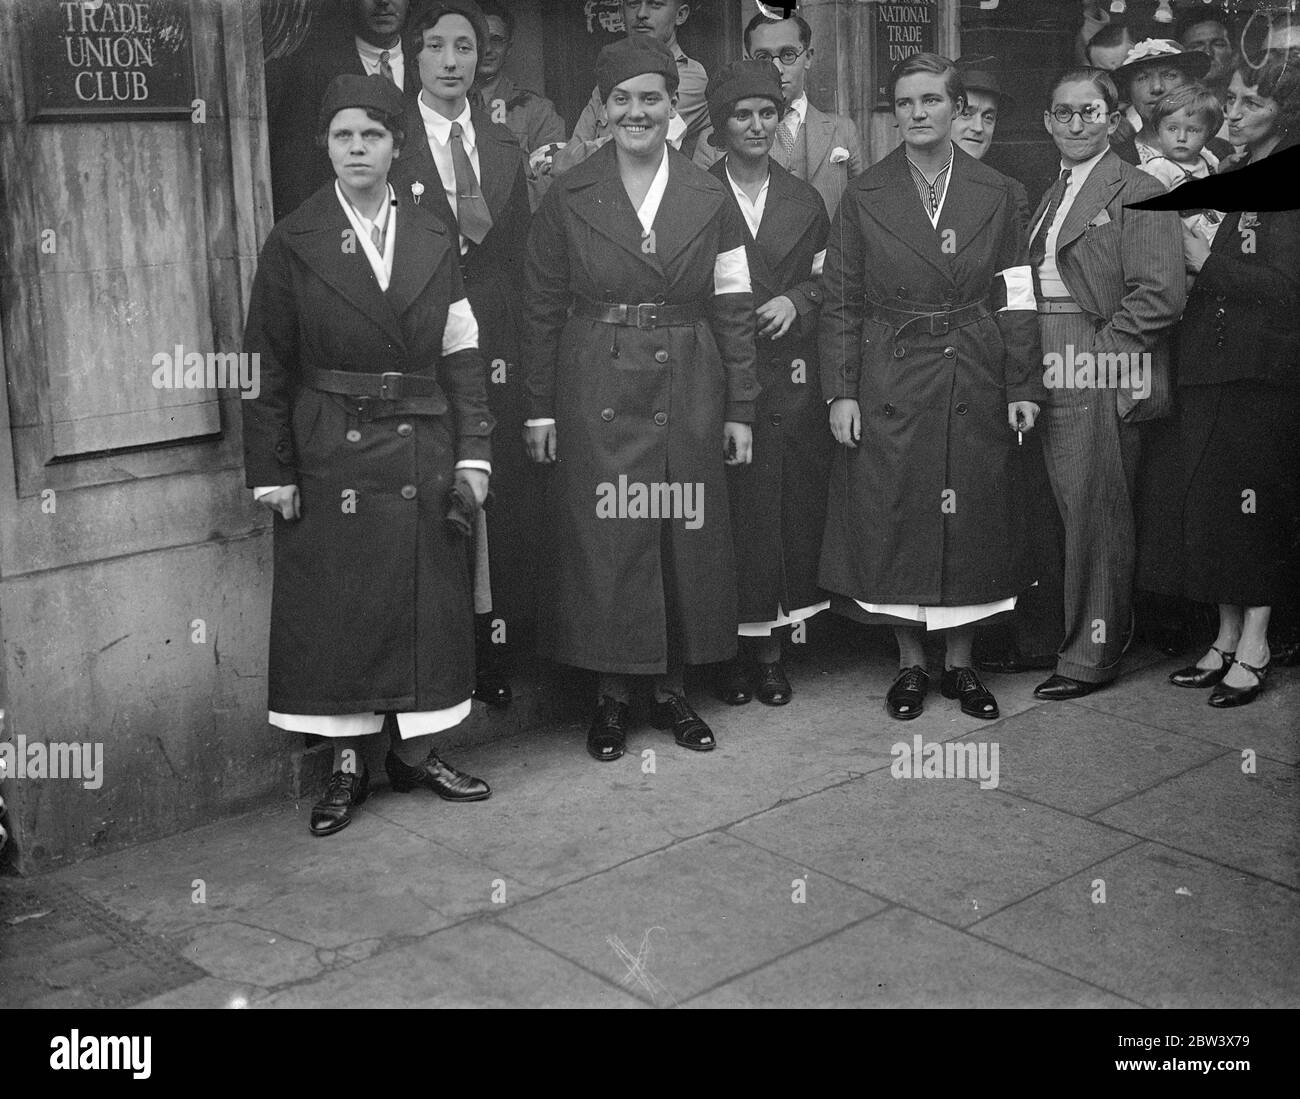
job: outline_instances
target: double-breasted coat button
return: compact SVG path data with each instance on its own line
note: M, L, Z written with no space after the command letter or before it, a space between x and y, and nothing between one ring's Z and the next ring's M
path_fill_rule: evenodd
M603 421L608 422L613 420L615 416L615 411L611 408L604 408L601 413L601 417Z
M665 349L659 349L654 354L655 360L659 363L664 363L668 361L669 355Z
M360 430L354 428L347 431L345 437L348 442L355 443L360 442L362 437Z
M770 421L772 426L780 426L782 422L782 416L778 413L771 414Z
M654 423L659 426L662 426L666 424L668 420L668 416L666 412L661 411L654 414Z
M958 402L955 408L956 412L960 415L965 415L968 410L968 405L964 402Z
M409 423L403 422L397 428L397 434L402 437L409 437L413 432L413 426Z
M886 403L883 407L883 411L886 416L892 416L895 411L895 407L890 403Z
M417 494L417 489L415 485L408 484L401 487L400 494L405 500L411 500L415 498Z
M902 345L895 345L893 352L893 356L897 359L901 359L906 353L906 348Z
M955 357L956 351L953 346L946 346L943 350L944 357L951 358Z

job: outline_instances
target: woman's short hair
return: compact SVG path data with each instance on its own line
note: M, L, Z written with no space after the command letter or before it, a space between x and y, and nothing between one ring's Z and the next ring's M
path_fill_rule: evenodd
M921 52L912 55L897 63L892 70L889 78L890 98L894 98L898 82L908 76L919 74L939 75L945 77L945 90L954 103L964 103L966 99L966 91L960 70L952 60L933 53Z
M1300 139L1300 51L1280 51L1269 51L1263 64L1256 69L1244 58L1238 62L1234 73L1247 88L1255 88L1256 94L1275 100L1278 107L1278 127L1283 136L1291 140Z
M405 139L405 132L403 127L402 116L398 114L391 114L369 107L363 108L368 118L383 125L393 136L395 150L399 150L403 147ZM319 130L316 136L316 144L323 148L328 147L329 131L333 121L332 117L325 121L325 127Z
M1065 84L1077 82L1090 82L1105 103L1108 115L1118 110L1119 94L1115 81L1107 71L1091 67L1076 67L1063 72L1056 77L1049 88L1048 105L1049 110L1057 90Z
M1224 114L1219 98L1203 84L1197 82L1181 86L1165 96L1155 105L1152 122L1157 126L1164 119L1183 109L1202 120L1210 136L1214 136L1223 124Z
M411 24L407 33L410 40L410 56L418 55L423 48L425 31L431 29L443 18L448 15L459 15L467 20L474 31L477 51L481 53L486 49L488 34L486 20L482 12L475 3L461 3L453 0L446 2L435 2L423 10Z

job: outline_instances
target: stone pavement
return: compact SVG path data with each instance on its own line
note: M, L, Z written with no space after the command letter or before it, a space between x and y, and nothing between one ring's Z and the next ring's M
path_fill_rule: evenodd
M445 755L494 786L487 803L448 805L427 792L392 794L380 768L369 799L345 832L320 840L305 828L311 797L92 860L27 883L76 896L121 926L121 949L171 953L170 991L139 1001L117 960L118 1001L157 1007L248 1006L1300 1006L1300 671L1279 668L1262 699L1239 711L1210 710L1205 693L1168 687L1164 676L1185 661L1134 651L1119 684L1075 703L1042 704L1031 697L1038 675L987 677L1004 713L996 723L965 717L934 688L919 720L895 723L882 710L891 662L879 646L869 659L810 644L789 664L797 696L789 707L699 705L719 735L718 751L692 754L648 726L632 734L623 760L602 766L585 755L583 721L473 739ZM0 1004L103 1004L105 936L63 942L58 960L13 958L17 934L52 915L27 912L0 924ZM998 780L894 777L892 746L922 742L982 743L997 746Z

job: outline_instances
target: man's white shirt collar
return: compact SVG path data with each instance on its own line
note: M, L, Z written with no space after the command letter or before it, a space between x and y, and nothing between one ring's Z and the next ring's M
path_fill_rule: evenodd
M805 120L809 103L806 93L801 93L799 97L790 103L784 121L793 115L795 122L789 126L792 133L796 133Z
M376 46L357 35L354 40L359 56L368 75L380 75L381 54L386 52L397 86L404 89L404 57L400 39L397 44L386 50Z

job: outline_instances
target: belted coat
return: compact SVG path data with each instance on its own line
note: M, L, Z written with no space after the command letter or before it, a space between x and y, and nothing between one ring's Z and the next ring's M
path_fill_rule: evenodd
M494 617L504 621L507 642L529 633L535 608L534 561L528 545L529 533L537 524L538 482L522 446L523 384L520 362L519 325L522 265L530 218L525 155L507 127L493 122L488 111L475 107L470 110L479 161L480 188L492 218L492 226L481 244L470 242L461 263L467 294L480 328L480 348L488 369L487 398L497 424L491 494L486 508ZM455 243L456 222L426 136L418 105L412 102L403 117L407 140L392 169L391 182L404 201L413 201L412 185L421 185L420 205L448 225Z
M341 247L353 230L331 182L274 226L260 254L242 348L259 359L259 396L241 402L246 481L249 486L298 485L301 518L273 520L274 575L269 656L269 709L281 713L318 714L435 710L468 700L474 685L473 621L466 540L445 523L456 460L489 459L492 418L486 403L484 363L476 349L441 355L448 308L465 296L454 241L440 220L397 194L393 267L388 291L381 291L363 249ZM378 374L420 372L437 377L437 393L415 400L382 401L323 392L302 384L305 368Z
M548 527L539 606L539 651L558 662L612 673L649 674L665 671L669 630L673 628L687 664L728 659L736 650L736 584L723 451L725 421L752 422L756 395L753 304L746 274L742 291L715 293L718 256L745 267L742 219L723 184L670 148L668 182L650 236L645 235L619 175L612 141L555 181L535 217L528 252L524 350L530 418L556 420L557 458L547 496ZM675 326L633 328L590 319L570 310L580 301L698 307L701 319ZM669 521L636 517L636 506L618 503L638 486L675 486L681 505Z
M1011 181L954 147L951 173L937 228L928 219L901 146L849 184L830 231L818 343L824 398L857 398L861 414L861 439L856 448L839 446L833 466L819 580L828 591L869 603L944 606L982 605L1012 596L1028 584L1019 556L1021 508L1011 489L1016 432L1008 426L1008 401L1041 400L1045 396L1026 240ZM954 329L924 321L899 332L899 323L873 318L873 303L899 308L951 309L985 300L990 314Z
M754 448L752 464L727 468L733 529L736 544L740 623L766 623L776 620L779 608L788 614L824 600L816 581L825 514L829 469L835 446L822 397L817 362L817 323L822 297L820 266L814 275L814 262L826 245L829 220L819 192L776 164L771 162L767 196L757 239L745 224L747 253L755 307L779 296L787 296L799 314L788 332L778 340L756 335L756 365L761 389L753 428ZM708 169L727 187L733 204L737 203L726 176L725 158Z

